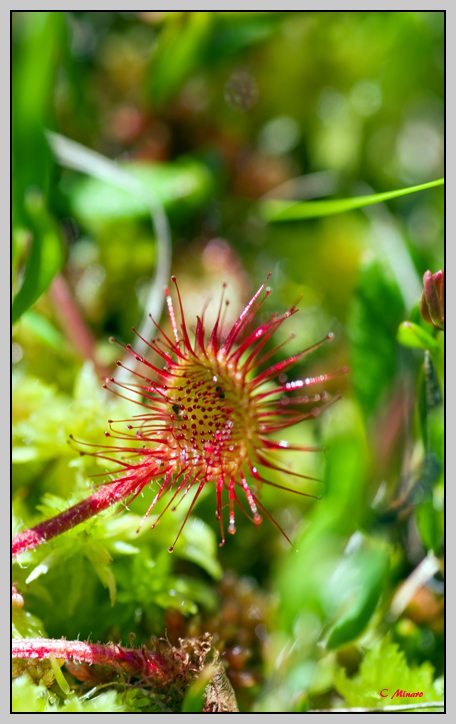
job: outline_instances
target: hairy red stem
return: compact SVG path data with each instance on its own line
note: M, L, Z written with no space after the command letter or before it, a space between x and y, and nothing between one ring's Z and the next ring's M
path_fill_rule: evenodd
M26 551L34 548L65 532L130 496L138 494L148 481L149 475L145 478L138 478L130 480L118 480L101 487L94 493L84 500L74 505L68 509L30 529L24 531L15 535L12 540L12 555L16 556Z
M157 654L140 649L128 649L115 644L95 644L78 641L39 639L12 639L12 659L48 659L52 653L57 659L69 659L73 661L109 666L115 668L121 668L126 672L138 676L153 676L161 680L164 676L162 658Z

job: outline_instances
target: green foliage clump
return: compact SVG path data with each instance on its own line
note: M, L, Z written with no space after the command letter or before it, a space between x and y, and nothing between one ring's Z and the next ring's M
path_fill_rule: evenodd
M418 667L410 667L407 663L404 653L399 649L398 645L389 641L386 637L378 646L367 652L361 664L359 672L354 678L348 678L343 668L337 671L334 678L334 685L337 690L345 699L349 706L370 708L380 706L405 705L411 700L395 694L398 690L410 693L423 692L419 699L413 698L412 701L429 702L443 701L443 692L440 687L440 682L434 682L434 671L432 666L426 662Z
M99 693L90 698L79 696L73 692L66 696L53 693L44 685L34 683L29 674L24 674L13 681L12 688L12 710L16 712L39 713L105 713L127 712L131 709L122 702L116 691L112 690Z

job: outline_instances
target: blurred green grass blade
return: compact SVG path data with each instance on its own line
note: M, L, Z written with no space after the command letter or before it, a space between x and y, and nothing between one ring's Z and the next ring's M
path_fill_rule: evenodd
M336 623L330 630L326 646L330 650L338 648L360 636L366 627L374 612L382 592L388 568L388 557L386 551L380 548L373 551L364 551L360 560L353 561L359 572L361 588L352 606Z
M13 170L12 193L13 223L13 275L16 270L16 264L21 263L17 240L19 229L23 228L32 231L33 241L21 288L13 301L12 312L13 324L32 305L47 288L63 263L63 241L57 225L49 213L47 205L48 189L53 166L52 155L44 134L44 125L50 122L52 115L52 104L58 51L66 32L63 14L59 12L23 12L15 18L15 42L13 46L12 141Z
M217 22L232 22L237 24L241 21L256 19L269 16L275 18L278 16L286 16L290 14L289 12L271 11L251 11L244 10L240 11L218 11L213 13Z
M12 119L12 140L14 163L13 193L18 197L16 202L20 210L22 206L24 194L30 186L36 186L46 193L52 164L52 156L44 135L44 126L50 124L55 75L57 67L57 54L65 34L65 24L62 12L24 12L16 19L18 42L13 48Z
M316 201L297 202L271 199L260 202L258 208L261 217L267 221L289 221L320 217L343 212L382 202L405 195L444 184L444 178L428 183L393 191L352 198Z
M251 13L249 19L249 13L244 12L237 14L243 16L236 21L220 22L220 18L216 17L217 31L211 38L208 50L208 63L220 63L229 58L244 51L249 47L256 44L263 43L271 37L280 33L281 25L277 22L277 18L267 13ZM273 13L276 17L280 13ZM218 16L222 13L214 13Z
M190 75L204 62L206 49L211 34L212 24L212 13L200 11L188 13L177 13L169 16L166 25L159 36L157 49L153 62L150 79L150 92L152 101L156 106L161 107L175 95Z
M50 284L53 278L60 270L63 264L64 256L64 243L59 227L48 211L41 193L34 190L26 196L26 209L33 238L30 255L26 267L23 283L12 304L12 323L14 324L26 310L34 304Z

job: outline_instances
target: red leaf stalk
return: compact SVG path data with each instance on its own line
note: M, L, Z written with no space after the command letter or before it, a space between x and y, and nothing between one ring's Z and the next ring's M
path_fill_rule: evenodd
M120 668L127 673L137 676L153 677L160 681L164 680L163 661L159 655L142 649L130 649L114 644L94 644L85 642L47 639L12 639L12 659L36 659L40 660L48 659L52 653L57 659L69 659L73 661L108 666L115 668Z
M138 494L147 482L147 479L120 479L102 487L87 498L52 518L39 524L33 528L24 531L15 535L12 540L12 555L16 556L28 550L32 549L67 531L130 496Z

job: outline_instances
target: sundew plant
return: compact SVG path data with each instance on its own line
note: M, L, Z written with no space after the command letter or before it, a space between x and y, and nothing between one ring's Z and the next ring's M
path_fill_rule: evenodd
M444 711L444 285L443 12L49 12L12 12L13 73L12 240L12 514L12 707L17 712L77 712L172 713L197 712Z

